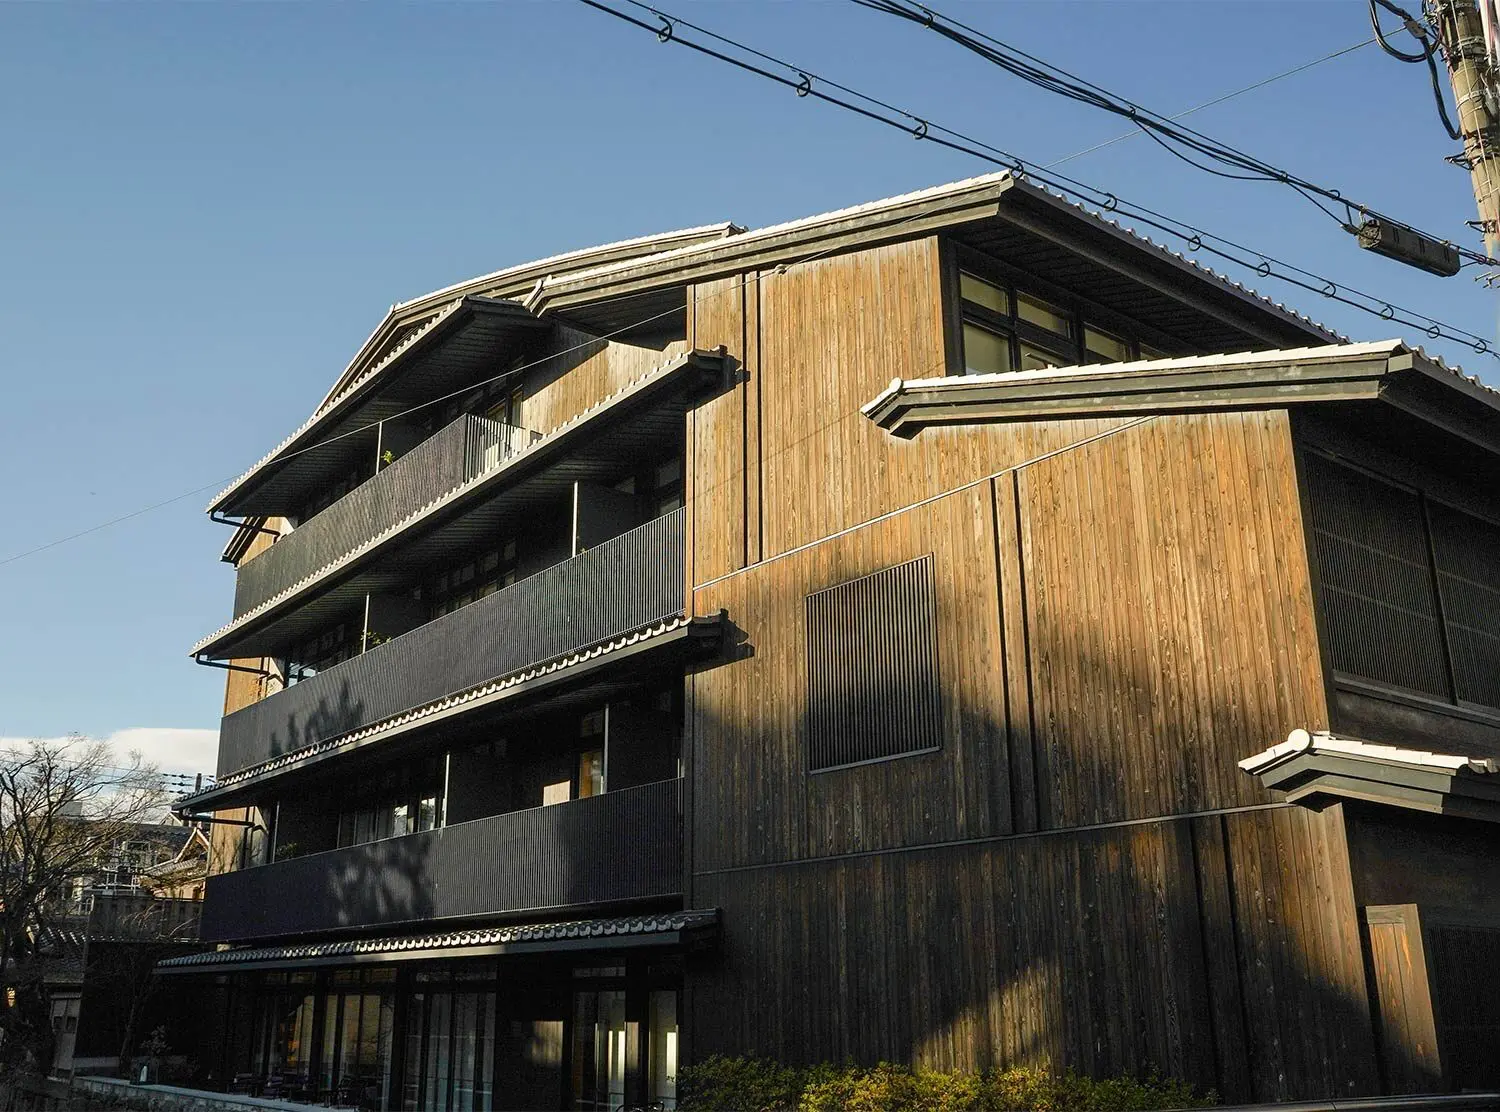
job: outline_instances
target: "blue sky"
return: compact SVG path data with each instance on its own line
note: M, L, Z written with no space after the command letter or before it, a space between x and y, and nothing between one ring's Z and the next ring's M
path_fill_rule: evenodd
M757 226L987 171L976 161L899 135L655 40L569 1L489 3L0 5L0 559L202 485L212 490L0 568L0 738L84 733L142 747L172 769L209 767L224 673L191 664L188 645L228 619L233 573L216 558L228 534L201 512L210 495L304 419L390 304L489 270L589 244L724 219ZM1155 108L1173 113L1368 37L1364 3L957 3L953 14ZM1424 72L1367 48L1191 117L1194 126L1454 238L1474 215L1467 175L1441 161L1454 148L1437 123ZM1031 89L932 35L844 3L663 2L666 8L1043 163L1119 133L1120 121ZM1440 280L1358 252L1347 235L1286 189L1209 178L1136 138L1068 164L1071 174L1493 338L1493 296L1465 277ZM1313 295L1252 278L1266 292L1360 339L1385 338L1393 327ZM1500 367L1489 357L1431 344L1497 385Z

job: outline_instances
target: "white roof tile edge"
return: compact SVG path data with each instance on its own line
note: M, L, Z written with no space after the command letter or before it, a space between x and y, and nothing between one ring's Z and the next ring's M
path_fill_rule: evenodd
M196 655L212 642L246 624L275 605L383 543L438 507L451 501L470 488L485 481L497 471L510 465L588 419L623 395L672 370L694 355L690 350L672 358L626 384L515 454L423 505L356 548L315 570L293 584L197 642L190 651L190 655Z
M229 787L335 749L350 745L398 726L402 726L594 658L605 656L642 641L659 637L690 624L691 619L680 614L642 626L591 646L578 649L375 722L345 734L322 740L226 775L215 782L213 790Z
M1139 360L1109 364L1092 364L1017 371L910 379L894 378L886 388L860 408L868 417L886 403L910 391L940 392L989 385L1005 385L1100 378L1119 378L1163 372L1205 370L1241 367L1249 368L1292 362L1308 365L1380 356L1390 357L1405 352L1414 353L1442 371L1490 393L1500 394L1474 376L1469 376L1400 339L1321 345L1309 347Z
M1374 761L1456 772L1465 770L1480 774L1500 774L1500 761L1490 757L1473 757L1409 749L1338 736L1327 732L1314 733L1300 728L1292 731L1286 741L1237 763L1247 773L1260 774L1301 754L1324 752Z

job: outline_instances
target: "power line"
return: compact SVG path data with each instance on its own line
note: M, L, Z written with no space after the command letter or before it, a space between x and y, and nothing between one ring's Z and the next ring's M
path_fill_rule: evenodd
M936 33L1034 86L1130 120L1172 155L1202 171L1239 180L1254 180L1280 184L1292 189L1346 229L1353 231L1355 215L1403 227L1434 241L1446 242L1471 262L1492 266L1500 265L1499 260L1418 229L1415 225L1396 219L1367 204L1345 197L1338 189L1323 186L1194 129L1173 123L1170 119L974 27L912 0L849 0L854 4L895 17ZM1218 169L1191 156L1197 154L1226 169ZM1324 202L1345 210L1343 219Z
M1100 208L1105 213L1122 215L1183 242L1189 252L1203 251L1251 270L1263 278L1274 278L1387 321L1420 330L1431 339L1445 339L1465 345L1477 353L1500 358L1487 338L1341 283L1330 278L1134 202L1070 176L1031 165L1013 153L839 83L663 11L640 0L626 0L662 21L657 27L597 0L578 1L655 35L662 43L674 43L723 61L795 91L798 96L818 99L901 131L917 139L978 158ZM788 71L787 77L682 36L678 28L686 27ZM843 96L822 92L822 85L839 90Z
M1175 121L1295 75L1378 42L1373 36L1362 41L1321 56L1315 59L1199 104L1173 115L1169 119ZM1047 163L1046 168L1050 169L1142 134L1140 129L1134 129L1120 134L1084 149Z
M1123 214L1185 242L1190 251L1204 250L1221 258L1389 321L1422 330L1429 338L1450 340L1500 358L1483 337L1363 292L1143 206L1128 203L1109 192L1063 175L1045 173L1057 162L1036 170L1013 154L804 69L637 0L627 1L661 19L662 25L656 28L595 0L579 1L657 35L662 42L675 42L794 90L800 96L811 96L947 148L979 158L1067 194L1097 204L1106 212ZM674 307L625 324L617 329L418 404L383 419L392 421L484 386L510 378L536 366L644 326L680 311ZM242 471L1 559L2 567L244 477ZM796 74L795 81L705 46L682 39L675 31L679 25ZM1184 115L1226 100L1369 44L1369 39L1188 110ZM281 463L377 428L377 421L338 433L278 457ZM876 111L821 91L825 85L874 107ZM834 249L828 248L797 260L791 266L811 262ZM693 304L723 291L694 295ZM746 277L746 284L760 280L760 273ZM1353 300L1349 295L1365 299L1370 305ZM1059 162L1090 152L1082 151ZM1247 253L1249 260L1231 252ZM1276 266L1292 272L1278 273Z

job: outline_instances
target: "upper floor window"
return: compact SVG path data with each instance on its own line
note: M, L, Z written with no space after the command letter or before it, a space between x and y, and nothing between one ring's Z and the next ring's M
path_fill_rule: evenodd
M958 281L962 374L984 374L1093 363L1106 363L1163 357L1162 351L1141 343L1115 326L1082 319L1074 309L1024 289L960 267Z
M1458 704L1500 708L1500 525L1438 502L1415 490L1311 453L1305 457L1312 543L1320 579L1320 599L1330 659L1335 673Z

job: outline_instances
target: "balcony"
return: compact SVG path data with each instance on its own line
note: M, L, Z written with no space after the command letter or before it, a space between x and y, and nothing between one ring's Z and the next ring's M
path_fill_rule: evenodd
M401 457L238 568L233 616L241 616L468 481L493 470L538 439L531 431L472 415L463 415Z
M602 905L680 895L683 865L679 780L673 779L579 800L480 819L426 832L349 847L214 876L208 879L201 936L208 941L233 941L410 923Z
M681 613L684 608L684 510L677 510L404 634L222 719L218 769L219 778L289 752L331 739L495 679Z

